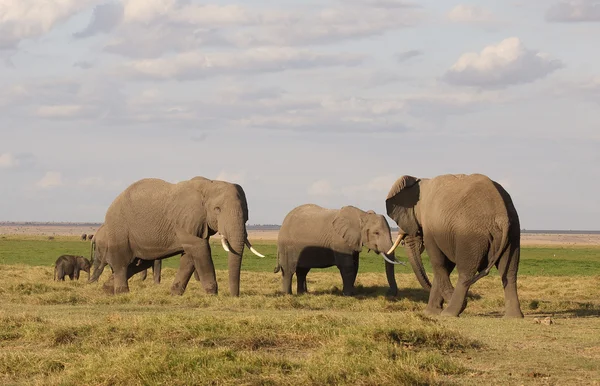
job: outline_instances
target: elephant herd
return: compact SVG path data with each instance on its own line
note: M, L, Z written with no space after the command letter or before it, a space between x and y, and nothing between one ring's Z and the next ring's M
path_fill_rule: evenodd
M292 276L297 275L297 294L307 292L306 277L310 269L337 266L342 278L344 295L352 295L359 266L359 254L365 247L383 257L389 288L388 294L396 295L398 290L394 272L394 264L405 264L396 260L394 252L399 245L404 246L411 266L421 286L430 293L425 313L459 317L465 307L467 291L476 281L486 276L495 265L500 273L505 296L505 316L522 318L517 289L517 274L520 256L520 226L517 212L508 193L501 185L482 174L451 174L429 178L419 178L404 174L392 185L385 200L387 214L399 227L398 237L393 241L387 220L383 215L348 205L338 209L327 209L314 204L300 205L289 212L283 221L278 235L276 273L281 272L283 293L292 294ZM104 222L93 237L91 244L91 265L94 270L90 282L96 281L107 264L113 273L103 287L108 294L129 292L128 281L134 274L153 268L155 282L160 282L161 260L181 254L180 264L171 287L172 295L182 295L193 273L208 294L218 294L218 288L209 239L218 233L228 261L229 290L232 296L239 296L242 257L245 246L258 256L265 257L252 247L247 235L248 207L245 192L239 184L198 177L173 184L157 178L142 179L132 184L116 197L107 210ZM421 259L424 249L429 254L434 280L429 279ZM458 273L456 288L451 284L450 275L456 266Z

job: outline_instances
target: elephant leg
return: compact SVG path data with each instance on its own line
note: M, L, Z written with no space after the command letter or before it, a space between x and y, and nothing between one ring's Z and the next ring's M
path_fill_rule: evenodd
M74 273L73 272L68 275L71 281L74 280Z
M147 269L140 272L141 281L145 281L147 277Z
M355 252L352 258L354 266L353 267L354 269L352 281L353 285L355 283L359 268L359 253L357 252Z
M306 277L308 273L310 270L310 268L298 267L296 268L297 286L297 294L300 294L308 292L307 291Z
M441 313L442 316L449 316L458 317L462 312L465 308L467 303L466 297L469 287L466 283L476 274L476 270L470 270L466 272L459 272L457 284L454 290L449 303L447 307Z
M517 292L517 274L520 256L520 248L518 247L513 250L507 251L504 256L501 257L498 265L498 269L500 272L504 290L505 302L505 317L510 318L524 318L523 314L520 308L520 303Z
M206 293L217 295L218 293L218 287L215 270L211 255L211 249L208 240L197 238L191 243L184 245L185 252L190 255L193 260L195 270L198 271L201 283Z
M64 281L64 278L65 274L62 266L58 266L56 270L56 277L57 281Z
M434 275L429 296L428 304L425 310L425 313L435 315L439 314L442 312L444 301L449 302L454 290L450 278L450 274L454 268L455 264L448 259L438 247L434 240L425 240L425 242L428 246L427 248Z
M180 265L177 272L171 288L171 295L181 295L183 294L192 275L192 273L196 276L198 281L200 280L197 272L194 267L194 262L190 255L185 253L181 255L180 261Z
M154 283L156 284L160 284L161 278L161 272L162 264L162 260L158 259L156 260L155 260L152 268L153 272Z
M76 268L74 271L74 276L75 280L79 280L80 272L80 270Z
M334 259L342 277L343 284L343 288L342 292L344 296L350 296L354 294L354 284L356 276L357 271L354 262L353 255L336 253Z
M282 267L282 293L291 295L292 293L292 279L296 268L288 267Z

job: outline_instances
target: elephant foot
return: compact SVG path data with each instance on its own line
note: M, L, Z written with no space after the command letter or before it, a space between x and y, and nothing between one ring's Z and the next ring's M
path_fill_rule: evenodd
M440 313L440 316L447 317L459 317L459 313L446 309Z
M439 315L443 312L442 308L434 307L429 307L429 306L425 308L424 313L428 315Z
M218 295L218 287L217 283L213 283L215 284L211 284L204 287L205 292L210 295Z
M344 296L354 296L354 292L353 290L351 291L343 291L342 294Z
M104 292L109 295L114 295L114 286L111 282L110 284L104 284L103 287L102 286Z
M120 286L116 288L114 292L116 293L114 294L121 294L128 293L130 292L128 286Z
M185 292L185 288L178 283L174 283L171 288L171 295L176 296L181 296Z
M505 310L504 318L524 318L524 317L523 313L519 310L507 310L506 312Z
M386 295L388 297L397 297L398 295L398 289L396 288L391 288L387 290Z

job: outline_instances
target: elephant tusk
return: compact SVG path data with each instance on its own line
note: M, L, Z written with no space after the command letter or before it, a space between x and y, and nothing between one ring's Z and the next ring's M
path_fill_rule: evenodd
M251 252L260 257L264 258L265 256L260 253L253 248L248 239L247 240L246 238L245 243L250 250Z
M221 239L221 243L223 248L226 252L230 252L230 250L227 245L227 242L224 236L222 234Z
M406 267L406 263L404 262L389 259L384 253L380 253L384 260L392 264L401 265L405 265Z
M391 248L386 254L387 255L389 255L395 251L395 250L398 246L404 239L407 235L408 234L403 233L399 233L399 234L395 242Z

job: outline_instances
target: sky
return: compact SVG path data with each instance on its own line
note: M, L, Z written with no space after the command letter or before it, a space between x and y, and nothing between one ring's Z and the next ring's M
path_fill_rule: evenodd
M176 182L199 176L239 183L245 190L249 205L249 224L279 224L292 208L309 202L335 209L348 204L385 214L385 199L393 181L405 174L427 179L446 173L482 173L503 185L513 198L522 228L600 230L600 0L448 1L372 0L268 1L122 0L0 0L0 221L102 221L111 201L132 182L150 177Z

